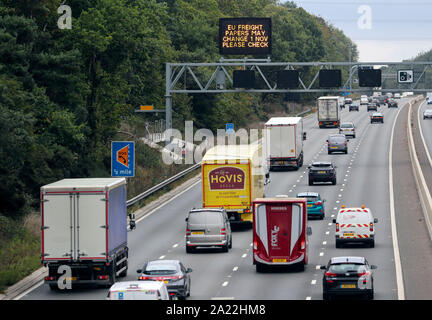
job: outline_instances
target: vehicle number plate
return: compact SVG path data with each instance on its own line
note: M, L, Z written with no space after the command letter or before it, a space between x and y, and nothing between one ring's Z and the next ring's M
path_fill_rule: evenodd
M336 146L332 146L331 149L337 149L337 147Z
M356 284L341 284L341 288L348 289L352 289L356 288Z
M353 237L354 235L354 233L344 233L344 237Z
M193 235L203 235L204 233L204 231L194 231L190 233Z
M166 280L162 281L166 284L168 283L168 280Z
M313 207L313 205L312 204L308 204L307 207Z
M64 280L69 281L76 281L77 279L77 277L68 277Z
M285 262L288 260L284 259L272 259L272 262Z
M279 164L282 164L280 165L284 164L284 161L279 161Z
M319 174L326 174L328 172L324 171L318 171Z

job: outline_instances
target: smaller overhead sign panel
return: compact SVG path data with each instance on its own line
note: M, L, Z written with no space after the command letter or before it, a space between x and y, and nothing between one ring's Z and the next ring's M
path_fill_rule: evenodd
M398 83L413 83L414 81L414 71L412 70L398 70Z
M219 50L221 55L267 55L271 54L271 18L219 18Z

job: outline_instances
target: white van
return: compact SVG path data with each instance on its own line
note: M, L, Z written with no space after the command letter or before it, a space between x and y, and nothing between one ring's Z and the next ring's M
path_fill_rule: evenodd
M151 281L130 281L118 282L112 285L107 296L107 300L170 300L166 285L163 281L155 281L149 280Z
M369 102L367 95L362 95L360 99L360 105L367 105Z
M375 228L374 224L378 222L378 219L374 218L370 209L363 206L359 207L346 208L342 206L337 215L337 218L332 220L336 225L335 239L336 241L336 248L340 248L342 244L347 243L360 243L358 242L366 243L370 248L374 248L375 238Z

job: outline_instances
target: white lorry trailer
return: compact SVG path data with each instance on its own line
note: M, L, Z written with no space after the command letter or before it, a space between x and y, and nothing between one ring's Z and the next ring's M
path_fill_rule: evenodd
M45 283L49 284L51 289L70 289L73 284L94 284L111 285L115 282L117 277L123 277L127 275L128 263L126 197L126 183L125 178L88 178L84 179L64 179L41 187L41 263L48 268L48 274L45 278Z
M319 128L328 127L339 127L340 119L339 115L338 100L338 96L324 96L326 97L321 97L317 99L318 118L318 122Z
M302 166L304 157L303 152L303 141L305 138L305 134L303 131L303 121L301 117L274 117L265 122L265 133L266 155L267 165L270 170L277 168L284 168L291 167L297 170Z

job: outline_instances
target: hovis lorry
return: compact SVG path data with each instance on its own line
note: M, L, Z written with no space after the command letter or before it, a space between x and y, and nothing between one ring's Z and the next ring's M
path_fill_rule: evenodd
M267 174L264 168L264 161L262 157L262 144L252 144L248 145L218 145L207 151L202 160L202 186L203 208L218 208L223 207L227 212L231 225L238 224L242 224L252 226L252 205L253 199L264 197L264 185Z
M327 127L339 127L340 119L339 117L338 98L337 96L324 96L326 97L321 97L317 99L318 123L320 128Z
M253 263L256 267L256 272L262 272L273 266L291 266L303 270L308 261L308 236L312 233L311 228L307 226L308 222L307 213L307 203L305 198L290 198L286 197L282 197L259 199L255 199L253 205Z
M82 179L64 179L41 187L41 261L43 265L48 267L49 272L44 281L53 289L69 289L75 284L94 284L111 285L115 282L117 277L123 277L127 275L128 263L126 197L126 183L125 178L86 178Z
M292 167L298 170L303 164L303 141L305 137L305 133L303 131L303 122L301 117L275 117L270 119L265 125L265 144L267 165L271 171L274 168L281 168Z

